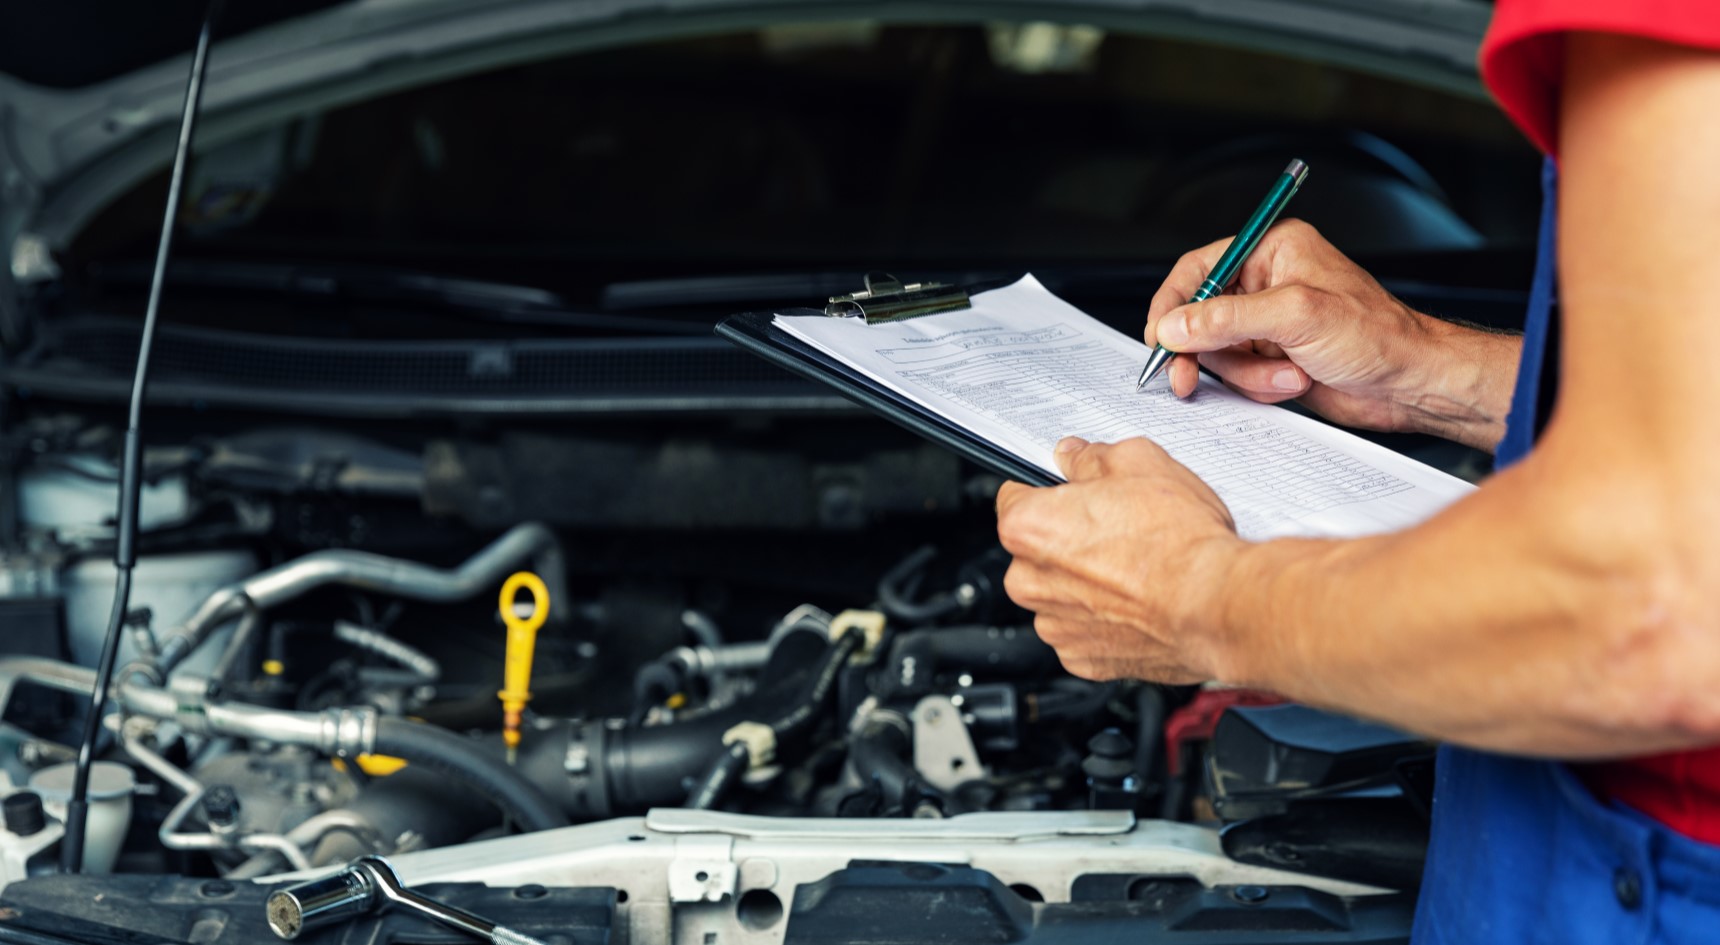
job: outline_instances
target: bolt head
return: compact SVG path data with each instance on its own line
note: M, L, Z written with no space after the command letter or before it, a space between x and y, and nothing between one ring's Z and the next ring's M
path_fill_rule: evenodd
M1267 888L1257 885L1245 885L1236 887L1232 891L1232 897L1241 903L1254 904L1262 902L1269 898L1270 892Z

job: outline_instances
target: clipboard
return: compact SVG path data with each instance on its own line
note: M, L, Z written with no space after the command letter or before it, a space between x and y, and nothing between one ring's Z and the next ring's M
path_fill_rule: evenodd
M717 335L792 373L829 386L848 399L998 475L1035 486L1059 485L1062 480L953 424L916 403L783 332L773 324L776 315L799 316L861 317L869 324L880 324L969 307L967 290L935 283L904 284L885 274L873 274L866 277L867 289L831 299L824 310L805 308L736 314L725 319L714 328Z

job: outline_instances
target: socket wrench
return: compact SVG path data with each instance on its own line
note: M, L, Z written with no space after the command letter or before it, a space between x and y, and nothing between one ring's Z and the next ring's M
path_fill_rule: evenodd
M398 906L495 945L544 945L539 940L508 929L453 906L447 905L406 888L389 862L381 856L369 855L356 859L344 869L328 876L296 884L271 893L266 904L268 925L277 936L288 941L297 938L303 931L382 912Z

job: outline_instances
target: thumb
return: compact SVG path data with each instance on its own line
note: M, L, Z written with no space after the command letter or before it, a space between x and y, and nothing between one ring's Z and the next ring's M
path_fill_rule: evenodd
M1248 341L1265 340L1287 348L1303 343L1313 322L1313 298L1316 293L1306 286L1292 284L1274 287L1260 292L1237 295L1226 295L1182 306L1166 314L1155 324L1156 342L1180 354L1215 351Z
M1068 482L1074 482L1099 478L1104 474L1106 468L1105 455L1110 447L1106 444L1094 444L1077 437L1066 437L1058 443L1054 452L1054 457Z

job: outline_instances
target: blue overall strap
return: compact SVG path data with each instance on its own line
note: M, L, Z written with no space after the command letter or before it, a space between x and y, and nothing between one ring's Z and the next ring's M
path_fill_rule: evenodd
M1557 219L1557 170L1552 158L1546 158L1542 171L1543 204L1539 230L1539 245L1527 313L1521 358L1505 434L1496 449L1495 466L1500 470L1519 460L1529 452L1552 409L1558 369L1556 361L1549 362L1549 351L1556 360L1558 327L1556 323L1557 281L1556 223Z

